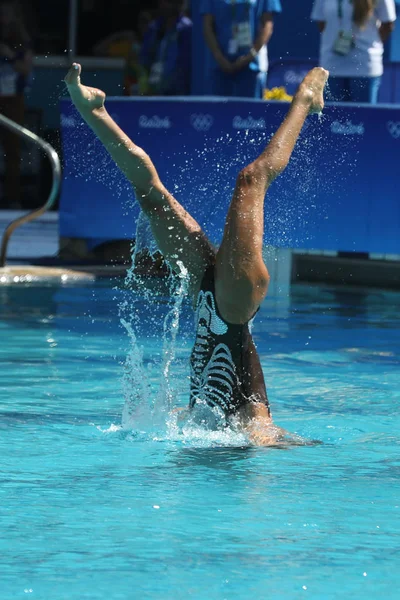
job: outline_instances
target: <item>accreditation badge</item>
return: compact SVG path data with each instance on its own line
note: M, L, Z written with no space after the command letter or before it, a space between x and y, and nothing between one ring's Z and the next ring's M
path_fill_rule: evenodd
M239 47L238 44L238 30L237 25L233 25L232 28L232 36L228 43L228 54L232 56L236 55L238 52Z
M352 31L340 31L338 37L337 37L333 47L333 52L338 55L343 56L347 56L350 52L354 46L354 39Z
M164 71L164 67L163 62L160 61L153 63L152 68L151 66L148 82L151 86L157 86L160 84L163 77Z
M247 48L251 47L253 43L252 36L251 25L249 21L245 21L237 24L237 40L239 48Z
M228 54L232 56L237 54L238 52L238 45L237 40L236 38L232 38L229 40L228 47Z

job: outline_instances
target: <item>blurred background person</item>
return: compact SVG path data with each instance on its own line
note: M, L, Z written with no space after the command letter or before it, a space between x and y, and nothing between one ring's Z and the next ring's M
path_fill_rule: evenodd
M134 38L131 43L124 70L124 95L138 95L141 93L145 93L147 80L145 71L141 64L140 59L143 41L152 20L152 13L146 10L139 12L136 29L134 33Z
M364 102L376 104L383 71L383 44L389 37L394 28L394 22L396 18L395 0L315 0L313 7L311 18L317 22L321 34L320 51L320 65L330 71L329 87L332 100L339 101Z
M140 60L140 64L144 71L144 75L141 81L140 93L147 95L186 95L190 94L192 43L192 21L183 13L184 7L184 0L159 0L158 7L158 17L149 26L143 40Z
M212 54L213 62L210 66L208 77L210 92L214 95L262 98L266 86L268 65L267 44L273 32L273 23L274 15L281 12L281 5L280 0L201 0L201 13L203 17L203 29L205 41Z
M135 39L135 31L130 29L128 30L118 31L111 34L96 43L93 48L93 55L97 56L106 57L121 58L119 57L127 58L132 43Z
M146 10L142 10L137 14L136 25L134 28L113 33L96 43L93 49L93 54L97 56L105 56L115 58L121 58L125 59L125 64L123 78L124 95L139 95L141 88L145 88L145 73L140 63L140 58L143 40L153 18L152 12Z
M24 91L28 83L32 68L32 61L33 57L31 39L27 32L19 3L15 0L0 1L0 113L20 124L24 123ZM20 143L19 137L1 126L0 131L0 142L3 148L5 172L4 177L4 193L1 202L1 208L21 208L20 162L21 158Z

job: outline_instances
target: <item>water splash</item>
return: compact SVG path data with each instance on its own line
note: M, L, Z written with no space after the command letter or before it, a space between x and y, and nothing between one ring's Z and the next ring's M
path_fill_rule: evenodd
M131 428L136 421L145 413L148 405L148 399L151 398L151 388L147 379L143 362L143 353L140 347L132 324L121 318L121 323L126 330L130 340L130 349L127 356L124 367L123 388L123 392L125 400L123 409L121 422L124 429Z
M134 267L138 263L140 255L147 254L150 258L154 258L159 251L159 249L151 231L150 223L147 217L143 211L140 211L136 224L135 243L133 247L132 258L132 267L128 270L125 281L126 287L132 287L132 285L141 285L141 280L137 275L137 273ZM142 284L143 290L146 294L146 290Z
M177 283L173 297L174 299L172 307L165 317L163 325L163 365L162 369L163 377L160 388L160 404L167 412L171 411L175 394L173 390L171 372L171 366L175 358L176 350L176 342L179 329L179 321L183 299L187 296L189 277L187 270L181 261L177 261L177 265L179 269L177 276Z
M249 441L246 435L233 427L228 427L211 429L190 419L185 421L183 425L179 425L178 415L170 414L168 422L168 428L166 438L169 441L180 443L188 447L200 447L204 448L211 447L219 447L223 446L230 447L241 447L250 445Z
M151 428L165 428L167 416L171 409L177 394L173 384L174 379L171 370L176 357L176 350L182 304L188 290L188 272L182 262L178 261L178 273L170 272L167 279L168 289L168 298L172 300L172 305L163 320L161 360L152 362L145 366L143 347L139 346L139 340L136 332L143 327L143 302L149 307L154 306L154 290L149 287L146 281L135 268L139 257L145 253L151 258L160 251L152 235L150 225L146 216L141 212L137 223L136 240L132 256L132 266L126 275L125 284L129 290L134 290L136 297L132 296L120 304L120 322L129 335L130 346L124 367L123 388L125 401L122 417L122 425L124 429ZM139 293L140 309L133 306ZM153 371L156 371L156 376L151 384ZM151 321L154 326L157 322L155 317ZM147 310L146 318L149 318Z
M131 429L152 413L152 391L149 374L144 365L143 350L140 346L135 331L139 328L140 313L134 309L132 296L122 302L119 307L121 325L124 327L129 337L129 349L124 366L123 384L124 404L121 421L123 429ZM147 217L141 211L137 222L135 240L132 253L132 267L128 270L125 280L125 284L128 290L140 290L144 302L148 302L150 298L150 290L145 287L136 272L135 267L139 255L145 250L150 254L158 249L151 235Z

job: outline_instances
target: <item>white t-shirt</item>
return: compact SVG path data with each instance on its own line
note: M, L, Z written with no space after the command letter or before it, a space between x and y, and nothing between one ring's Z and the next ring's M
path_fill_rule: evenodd
M363 28L358 27L352 22L353 10L353 4L351 0L315 0L311 16L312 20L325 22L325 29L321 35L320 54L320 65L329 70L331 75L343 77L376 77L383 74L383 45L379 35L379 27L381 23L392 22L396 21L396 10L394 0L377 0L373 15ZM334 53L333 47L340 32L353 32L355 46L350 51L349 55L343 56ZM339 18L339 7L342 2L342 19Z

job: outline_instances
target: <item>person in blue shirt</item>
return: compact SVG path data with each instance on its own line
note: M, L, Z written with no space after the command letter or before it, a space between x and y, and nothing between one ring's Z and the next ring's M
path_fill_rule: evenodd
M280 0L202 0L201 11L203 18L203 28L205 41L213 56L213 60L207 78L211 94L225 96L236 96L262 98L266 83L268 65L267 44L272 35L274 14L282 12Z
M158 12L160 17L151 23L144 37L140 57L140 64L145 74L140 91L141 94L158 95L188 95L190 90L192 21L183 14L183 0L159 0Z

